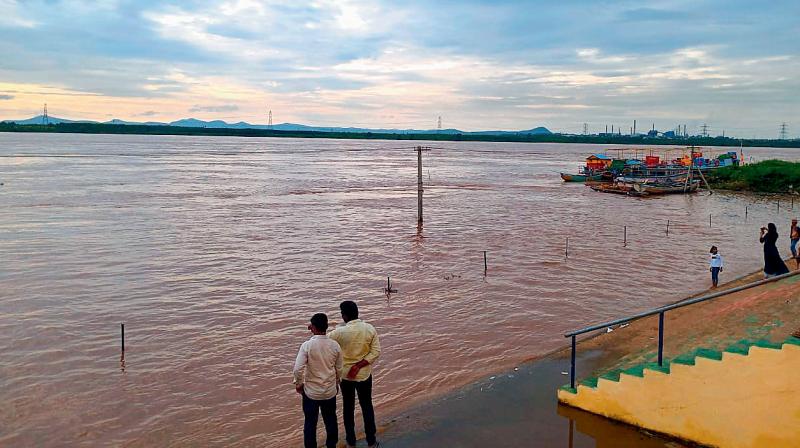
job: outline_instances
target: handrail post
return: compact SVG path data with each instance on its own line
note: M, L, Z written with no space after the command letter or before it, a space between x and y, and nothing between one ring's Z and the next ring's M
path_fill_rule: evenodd
M575 384L576 362L576 337L574 334L572 337L571 366L570 373L570 387L575 390Z
M664 325L664 316L665 312L661 311L659 314L659 324L658 347L658 363L659 367L663 366L663 347Z

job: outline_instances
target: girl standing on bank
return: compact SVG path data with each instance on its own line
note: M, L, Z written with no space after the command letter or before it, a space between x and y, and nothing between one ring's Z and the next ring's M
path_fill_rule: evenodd
M721 256L718 252L717 246L712 246L710 250L711 255L710 260L710 269L712 280L712 288L717 288L719 280L719 272L721 272L723 268L723 261Z

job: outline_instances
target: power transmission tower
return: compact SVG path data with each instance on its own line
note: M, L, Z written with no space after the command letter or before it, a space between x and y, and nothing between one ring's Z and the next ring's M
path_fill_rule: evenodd
M437 128L437 132L439 132L440 133L442 129L442 117L440 116L438 117Z
M780 129L780 139L782 140L786 140L787 138L788 130L788 126L785 122L781 124Z
M588 135L588 123L583 123L583 135Z
M49 123L49 119L47 105L45 102L43 109L42 119L42 123L45 125L48 125Z
M273 111L269 110L268 119L268 128L271 129L273 128L273 123L272 112Z
M708 137L708 130L709 126L705 123L701 126L703 138L704 137Z

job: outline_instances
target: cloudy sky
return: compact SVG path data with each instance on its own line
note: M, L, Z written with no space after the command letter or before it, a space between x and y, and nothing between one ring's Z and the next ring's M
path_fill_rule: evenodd
M641 127L669 129L685 123L691 133L707 122L713 133L741 136L777 137L780 123L788 122L790 136L800 135L800 1L590 1L586 0L536 1L422 1L338 0L296 1L0 0L0 118L26 118L39 114L45 102L51 115L67 118L169 121L188 117L267 123L267 111L272 109L275 123L292 122L323 126L348 125L367 127L434 128L440 115L444 126L467 130L526 129L541 125L561 132L581 132L585 121L593 133L613 124L627 130L635 118Z

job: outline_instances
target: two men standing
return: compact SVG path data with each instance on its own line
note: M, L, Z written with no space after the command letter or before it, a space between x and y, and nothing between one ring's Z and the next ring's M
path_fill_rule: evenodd
M380 343L375 327L359 319L358 307L353 301L345 301L340 304L341 315L346 325L340 325L326 336L327 316L323 314L315 314L308 328L315 335L301 346L294 368L295 388L303 397L303 410L305 415L304 438L306 448L316 447L316 429L319 412L321 408L327 433L326 446L332 448L338 443L338 428L335 415L336 404L335 400L339 387L342 392L344 424L348 448L356 446L355 424L355 398L357 394L362 412L366 437L369 447L377 447L375 418L372 402L372 366L380 354Z

